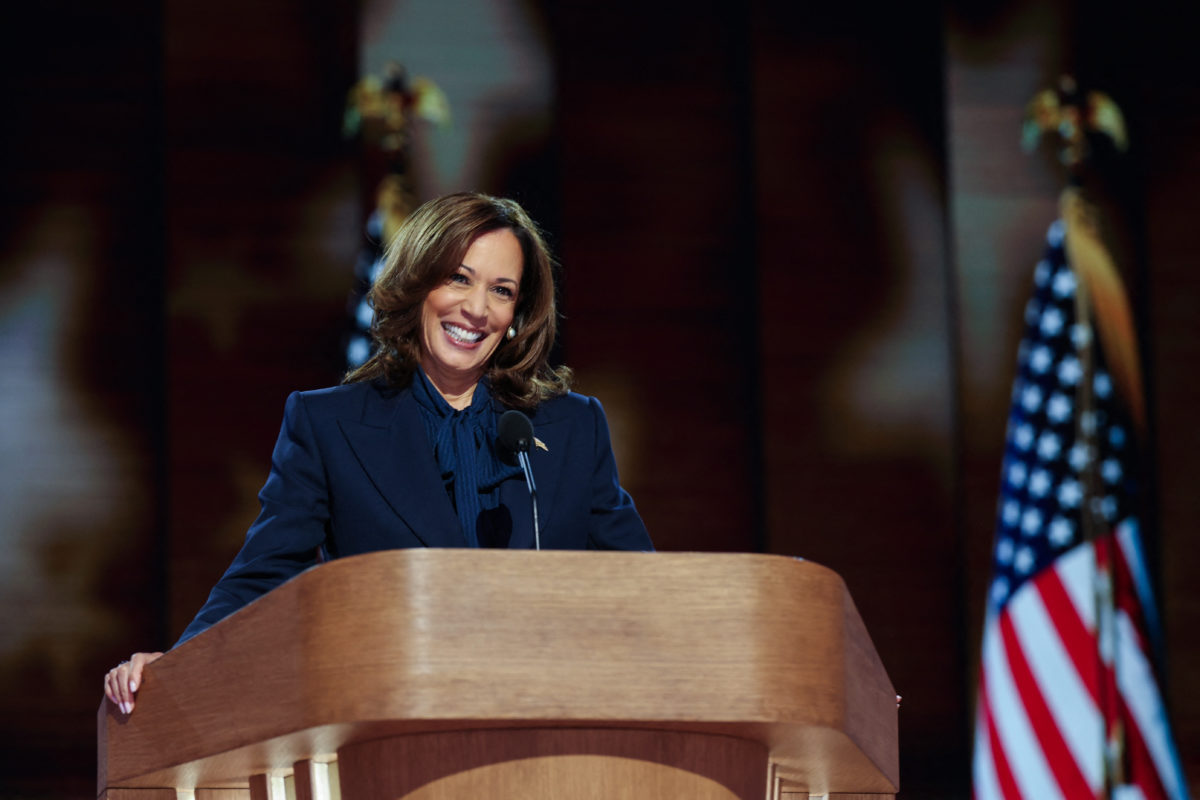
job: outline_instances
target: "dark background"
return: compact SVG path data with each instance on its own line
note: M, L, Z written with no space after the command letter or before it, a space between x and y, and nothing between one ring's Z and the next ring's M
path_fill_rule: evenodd
M1111 94L1126 111L1134 147L1108 177L1115 192L1114 240L1139 318L1149 395L1154 506L1147 511L1169 650L1167 696L1192 792L1200 791L1200 595L1192 586L1200 558L1191 536L1200 508L1193 477L1200 471L1200 331L1192 195L1200 167L1200 57L1176 19L1124 6L1118 16L1064 2L905 4L883 12L849 4L586 1L526 4L552 57L554 108L545 136L521 137L521 118L492 142L476 189L518 196L547 227L564 268L564 359L608 409L622 474L660 550L760 551L802 556L830 566L843 576L900 693L902 797L967 798L974 674L1008 398L1023 305L1064 178L1049 151L1026 157L1017 146L1025 102L1067 70ZM337 383L346 302L364 214L362 153L339 135L345 93L358 76L363 7L318 0L50 2L2 11L0 167L0 796L94 796L94 723L104 670L134 650L168 647L230 559L252 517L287 392Z

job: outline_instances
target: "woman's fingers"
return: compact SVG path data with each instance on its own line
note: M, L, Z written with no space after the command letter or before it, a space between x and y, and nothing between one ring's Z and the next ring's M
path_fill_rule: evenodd
M118 675L121 665L118 666L110 670L105 676L104 682L105 696L115 705L120 705L120 700L118 688Z
M134 653L128 661L124 661L105 675L105 694L124 714L129 715L134 710L136 693L141 684L143 670L145 666L155 661L163 655L160 651L151 653Z
M141 683L142 673L145 666L155 661L163 655L160 651L152 653L136 653L131 657L130 666L130 674L127 683L128 688L131 695L137 691Z
M129 713L126 709L129 698L127 692L129 665L129 661L124 661L107 673L105 679L105 694L112 703L121 709L123 713Z

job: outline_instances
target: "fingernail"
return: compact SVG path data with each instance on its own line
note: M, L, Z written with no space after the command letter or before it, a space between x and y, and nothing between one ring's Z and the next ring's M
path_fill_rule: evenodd
M129 715L131 711L130 705L126 702L122 702L120 707L122 711L125 715Z
M137 682L133 680L129 681L129 690L132 692L136 692L137 688Z

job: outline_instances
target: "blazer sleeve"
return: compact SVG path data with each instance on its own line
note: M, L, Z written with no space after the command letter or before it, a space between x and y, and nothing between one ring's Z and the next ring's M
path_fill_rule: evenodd
M249 529L242 548L210 594L209 598L175 645L175 647L318 562L319 549L325 541L329 518L329 501L327 479L311 420L302 394L294 392L288 398L281 430L273 452L269 477L259 494L260 513Z
M588 397L588 403L594 428L594 465L591 478L591 504L589 520L588 549L654 551L650 537L629 493L620 484L607 421L602 405L596 398Z

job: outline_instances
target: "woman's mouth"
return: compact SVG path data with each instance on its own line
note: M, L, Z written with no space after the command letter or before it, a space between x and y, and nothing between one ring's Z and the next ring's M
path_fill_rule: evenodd
M476 344L484 338L485 332L478 330L471 330L452 323L442 323L442 327L450 339L458 343L469 345Z

